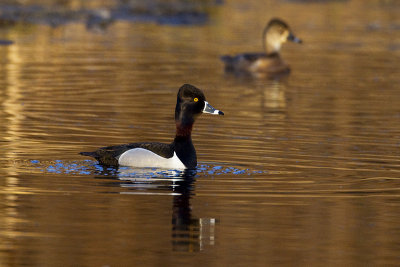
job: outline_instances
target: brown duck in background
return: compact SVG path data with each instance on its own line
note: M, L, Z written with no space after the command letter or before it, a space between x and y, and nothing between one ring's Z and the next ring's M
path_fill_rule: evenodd
M302 43L302 41L291 32L290 28L286 23L279 19L275 18L275 19L270 20L263 32L263 39L264 53L246 53L233 56L226 55L221 57L221 59L225 64L225 70L231 72L239 73L262 74L278 74L290 72L290 67L281 57L279 53L282 44L289 40L296 43Z

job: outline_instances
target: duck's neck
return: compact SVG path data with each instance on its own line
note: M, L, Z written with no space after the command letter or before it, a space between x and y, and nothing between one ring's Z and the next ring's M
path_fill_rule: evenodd
M176 126L176 135L173 143L176 154L183 164L189 169L197 167L197 158L195 149L192 142L191 135L193 123L187 124L183 124L177 121Z
M280 43L274 42L265 42L265 44L264 49L267 55L279 54L279 52L281 47Z
M277 35L266 32L264 32L263 35L263 46L264 50L267 55L278 54L279 54L281 47L281 43L278 36Z
M191 134L193 126L193 123L189 123L185 124L180 122L176 122L176 137L180 137L185 138L185 137L190 139L191 138Z

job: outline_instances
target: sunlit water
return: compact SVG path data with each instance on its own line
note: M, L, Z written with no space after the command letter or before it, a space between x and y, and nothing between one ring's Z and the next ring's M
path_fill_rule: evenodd
M227 1L208 6L200 23L163 23L157 20L117 19L105 29L94 31L79 19L58 26L42 22L19 24L0 28L0 176L0 266L170 266L180 264L195 266L251 266L306 265L356 266L397 265L400 259L400 158L400 64L400 4L395 1ZM175 129L173 118L177 89L184 83L191 83L203 89L209 103L225 112L224 118L202 115L194 125L193 140L197 150L199 165L196 170L186 171L151 169L107 168L77 153L108 145L140 141L172 142ZM268 19L277 16L286 19L303 44L285 44L282 55L292 67L291 75L267 79L237 77L224 73L219 55L261 50L261 32Z

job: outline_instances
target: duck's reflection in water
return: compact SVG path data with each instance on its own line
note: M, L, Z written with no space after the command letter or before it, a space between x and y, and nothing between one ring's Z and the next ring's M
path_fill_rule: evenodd
M157 195L164 194L173 196L172 203L172 234L172 249L175 251L184 251L191 252L203 250L207 246L214 245L215 237L216 218L198 218L192 215L192 208L190 203L191 199L194 195L196 170L174 171L154 171L150 173L146 170L139 173L136 169L134 173L131 169L120 169L118 179L124 181L120 185L125 188L130 188L128 192L124 191L123 194L142 194Z
M192 211L190 203L194 186L194 178L188 175L186 178L178 182L179 186L175 187L175 191L179 194L173 196L172 230L172 241L173 249L179 251L202 251L205 245L214 245L215 222L215 218L197 218L192 216Z

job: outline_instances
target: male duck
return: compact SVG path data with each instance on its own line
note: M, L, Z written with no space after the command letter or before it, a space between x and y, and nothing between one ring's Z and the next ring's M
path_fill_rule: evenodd
M245 73L259 73L276 74L288 72L290 71L288 64L281 59L279 52L282 44L288 40L297 43L302 43L302 41L293 34L286 23L279 19L276 18L269 21L263 32L263 46L266 53L246 53L233 56L226 55L221 57L221 59L225 64L225 70L238 73L244 72Z
M176 134L174 141L168 144L153 142L132 143L128 144L104 147L92 152L81 152L82 155L94 157L101 165L141 167L148 167L178 169L191 169L197 167L197 158L195 149L192 142L191 135L193 125L197 117L202 113L206 113L218 115L224 115L223 112L215 109L207 102L203 93L201 90L189 84L185 84L179 88L177 96L177 102L175 110Z

